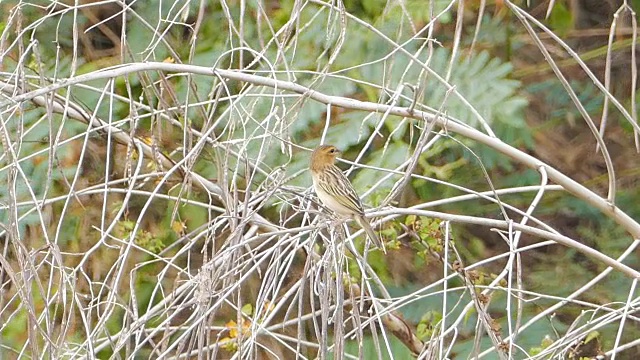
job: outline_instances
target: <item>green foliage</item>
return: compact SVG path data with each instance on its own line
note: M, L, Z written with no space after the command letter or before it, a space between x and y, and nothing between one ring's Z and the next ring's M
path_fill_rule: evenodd
M589 221L597 221L601 219L601 213L595 208L589 205L582 200L568 196L562 196L554 194L547 199L547 202L554 202L557 207L547 207L541 210L547 212L552 212L556 211L556 208L562 208L566 213L578 218Z
M405 225L407 225L411 231L413 231L418 238L421 244L425 245L432 251L439 253L443 251L443 235L441 229L441 221L438 219L432 219L427 217L411 215L408 215L405 219Z
M158 253L166 247L162 240L154 235L148 231L143 229L138 229L135 235L134 240L136 244L145 249L149 251L154 253ZM124 239L127 239L131 236L136 224L132 221L128 220L123 220L118 222L120 228L119 230L123 235Z
M350 13L357 14L359 18L371 20L378 23L388 21L400 18L404 15L402 5L407 9L411 9L409 15L414 22L425 23L431 21L431 12L433 11L434 15L438 15L449 6L449 11L440 16L438 19L441 23L448 23L453 18L449 0L437 0L425 2L421 0L408 0L403 4L396 2L389 2L385 0L344 0L345 7ZM376 24L383 28L380 24Z
M150 264L139 268L136 272L135 297L138 305L137 310L142 314L146 312L149 307L158 303L164 298L163 294L156 292L157 288L157 278L158 266L155 264ZM161 323L161 319L157 318L148 321L151 324L157 324Z
M549 79L539 82L533 83L525 89L534 96L540 97L544 103L549 109L549 120L582 121L581 116L574 104L562 85L554 79ZM597 114L601 112L603 101L602 97L593 83L589 81L571 81L570 86L577 94L580 102L590 115ZM556 125L553 122L548 125Z
M551 345L553 344L553 341L550 337L546 336L541 340L540 345L541 346L532 347L529 351L529 355L534 356L540 354L543 350L547 348Z
M5 347L17 349L25 342L26 338L25 329L27 329L29 325L28 317L29 315L26 309L23 308L15 313L15 315L11 317L10 321L5 322L3 321L2 331L0 333L0 339L2 339L2 345ZM4 351L0 349L0 356Z
M556 1L549 17L548 21L552 28L557 34L561 36L566 34L574 28L574 14L568 9L566 4L562 1Z
M0 175L2 179L8 186L0 186L0 199L9 199L9 186L13 187L17 203L32 201L49 196L61 194L59 186L63 178L69 179L75 172L77 167L64 160L73 156L73 144L62 145L58 147L53 159L49 150L50 140L50 126L57 131L61 125L59 117L54 116L54 121L50 125L40 118L43 114L43 110L27 110L20 115L12 117L6 122L9 138L12 143L19 143L17 136L21 135L24 140L19 147L14 147L10 153L6 148L0 161ZM23 232L27 226L40 223L42 219L33 208L25 206L18 206L17 211L18 218L25 217L18 222L19 232ZM9 183L9 165L13 160L13 154L19 161L19 171L15 173L15 182ZM0 223L7 223L10 213L9 211L0 211ZM79 124L67 125L68 130L77 129ZM7 206L10 204L0 201L0 205Z
M410 351L395 337L388 337L393 357L389 357L384 350L382 353L382 359L410 359L413 357ZM383 339L377 338L378 344L369 336L364 338L363 344L363 350L361 359L377 359L378 357L380 347L379 344ZM358 354L359 344L357 340L350 340L345 342L345 353ZM329 354L329 359L332 359L333 352Z
M614 257L620 255L628 246L627 241L612 241L612 239L624 239L628 236L626 232L610 219L605 219L599 218L596 223L585 222L585 226L576 227L576 231L580 237L582 242L586 244L594 244L601 251Z
M472 57L454 62L449 82L461 95L469 105L467 105L459 98L455 94L449 93L449 89L435 79L428 80L424 96L426 103L445 114L477 128L481 128L478 118L471 112L469 106L473 107L492 128L497 137L508 143L518 146L533 147L532 135L524 119L524 109L529 102L519 94L520 82L509 78L512 68L510 64L490 56L488 52L484 51ZM511 169L510 161L506 158L488 147L465 141L487 169L498 167ZM446 73L451 61L449 51L440 48L435 51L429 67L441 75ZM476 157L462 148L453 153L463 154L463 157L473 163L477 162ZM450 161L447 166L454 166L455 162Z
M510 174L506 174L502 179L503 184L510 187L525 186L533 184L540 181L541 176L540 172L533 169L524 169Z
M458 60L454 62L449 82L480 115L493 127L498 128L505 126L526 130L523 114L524 109L528 103L526 99L518 94L520 82L508 78L513 66L491 56L488 52L484 51L470 58ZM424 96L425 102L436 109L440 109L448 115L475 127L479 127L478 120L470 111L468 106L453 94L447 94L448 88L433 78L427 82ZM429 67L442 76L446 73L451 61L449 51L440 47L435 51ZM444 107L440 106L444 103Z
M416 328L416 335L423 341L428 341L432 336L436 327L442 319L442 314L437 311L428 311L421 319Z
M513 34L518 31L518 26L511 22L505 20L503 16L499 16L490 15L485 12L484 16L481 23L481 28L476 39L476 46L479 48L486 48L491 49L494 54L503 56L507 59L511 58L510 53L515 50L519 50L522 44L514 41ZM475 36L475 28L470 26L467 30L467 42Z

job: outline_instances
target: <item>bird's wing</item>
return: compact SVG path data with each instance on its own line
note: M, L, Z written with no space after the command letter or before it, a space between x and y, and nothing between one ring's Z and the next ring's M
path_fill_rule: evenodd
M335 197L338 202L344 206L359 214L364 214L363 206L358 195L352 185L347 178L337 166L330 166L320 176L329 177L318 182L318 184L325 192Z

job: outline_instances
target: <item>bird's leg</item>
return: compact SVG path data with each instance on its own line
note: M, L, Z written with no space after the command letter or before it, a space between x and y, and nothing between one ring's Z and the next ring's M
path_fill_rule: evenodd
M341 220L337 218L332 214L328 214L322 211L320 217L318 226L317 230L322 232L327 235L322 237L325 243L325 246L330 245L337 236L338 235L337 231L339 231L339 225ZM323 227L326 226L326 229ZM323 226L321 225L326 224Z
M336 230L342 226L343 220L337 217L333 217L330 222L329 225L332 229Z

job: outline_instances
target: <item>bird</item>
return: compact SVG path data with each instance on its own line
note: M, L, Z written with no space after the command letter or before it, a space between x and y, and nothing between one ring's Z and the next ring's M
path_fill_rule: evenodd
M312 175L314 190L324 206L341 216L351 218L363 228L375 246L379 248L386 253L384 246L369 223L365 218L362 203L351 183L339 168L335 165L336 159L342 152L332 145L320 145L313 151L310 161L310 170Z

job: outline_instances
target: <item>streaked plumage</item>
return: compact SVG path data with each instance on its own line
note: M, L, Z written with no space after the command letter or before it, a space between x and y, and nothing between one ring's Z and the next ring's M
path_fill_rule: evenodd
M364 212L362 204L355 190L349 180L335 164L336 157L340 155L340 151L334 146L330 145L322 145L314 150L311 157L310 168L316 193L324 205L331 210L342 216L353 218L365 231L376 247L385 251L385 248L368 222L364 217Z

